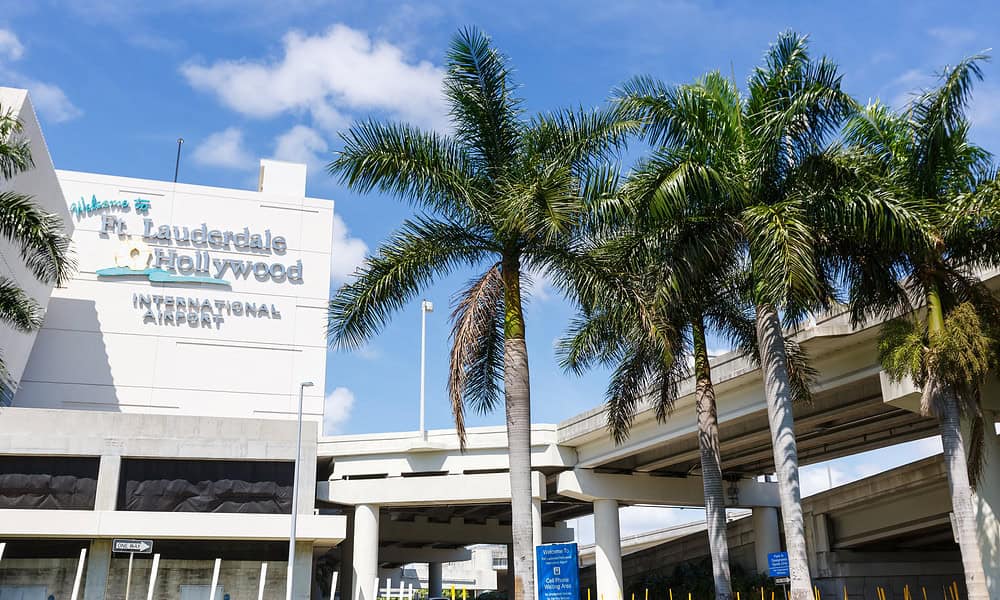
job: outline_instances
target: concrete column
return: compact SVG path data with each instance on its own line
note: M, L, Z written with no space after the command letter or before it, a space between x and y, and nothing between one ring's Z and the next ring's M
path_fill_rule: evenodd
M296 540L295 548L292 589L292 600L310 600L312 593L313 569L313 543L309 541L300 541Z
M541 499L537 498L532 498L532 540L533 546L537 547L543 543L542 534L542 522ZM534 561L534 552L532 561Z
M767 572L767 560L768 554L780 551L780 538L777 509L773 507L752 507L752 522L755 539L754 544L756 563L756 569L758 573Z
M597 596L596 600L619 600L623 590L622 579L620 525L617 500L608 499L598 499L594 501L595 545L595 563Z
M428 593L430 597L438 596L442 596L443 588L443 571L441 562L430 562L428 565Z
M340 596L340 600L352 600L353 590L353 533L353 515L349 515L347 525L347 538L340 545L340 564L338 578L338 585ZM333 596L335 591L331 590L331 600L334 600Z
M983 569L990 598L1000 598L1000 528L997 524L1000 520L1000 466L1000 437L996 433L995 424L997 413L984 409L984 418L986 422L984 429L984 460L986 465L977 489L973 493L973 510L976 519L979 545L983 563Z
M317 486L317 461L318 457L317 440L317 427L303 422L302 450L300 457L300 472L298 502L298 514L314 514Z
M107 590L106 589L112 555L111 549L112 543L110 539L98 539L91 542L87 555L85 582L83 600L105 600Z
M514 599L514 557L513 544L506 544L507 558L507 569L505 579L506 590L508 593L508 599Z
M95 504L95 510L114 511L117 507L117 503L121 466L121 455L102 455L100 459Z
M379 505L358 505L355 509L353 539L353 587L352 600L377 600L373 596L373 586L375 579L378 575L378 559Z

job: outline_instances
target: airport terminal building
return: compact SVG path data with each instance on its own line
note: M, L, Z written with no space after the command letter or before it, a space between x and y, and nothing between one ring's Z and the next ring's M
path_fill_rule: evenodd
M0 87L0 104L22 119L37 167L4 184L30 194L71 228L79 269L72 281L56 290L36 282L21 263L18 250L0 238L0 270L48 308L43 328L29 335L0 326L0 343L11 381L0 394L0 600L177 600L284 598L291 513L297 516L292 595L297 600L370 600L409 597L409 584L438 596L452 584L470 589L510 588L510 493L505 428L471 428L464 452L452 430L321 437L327 347L324 331L329 282L334 201L305 197L306 166L262 159L258 189L249 191L56 170L26 91ZM608 436L601 406L556 424L532 425L532 519L534 544L573 541L572 519L593 514L596 542L582 554L584 584L595 598L618 599L642 576L699 555L704 536L685 529L622 543L618 508L630 505L703 506L693 382L684 383L669 421L659 424L648 406L639 411L628 440L618 445ZM823 597L875 598L875 585L902 599L904 584L937 590L962 576L942 467L928 463L845 487L804 504L810 570ZM791 334L808 351L819 374L813 403L794 407L800 464L807 465L933 435L938 423L918 415L919 389L889 380L877 362L877 323L855 327L836 310ZM760 374L746 358L731 353L713 360L727 505L747 516L728 527L732 562L748 573L767 571L767 554L782 549L776 484L764 477L775 469ZM974 496L985 572L993 597L1000 597L1000 469L992 467ZM292 506L299 394L305 413L297 504ZM151 540L148 555L114 552L114 539ZM1000 389L984 396L986 413L998 421ZM1000 465L1000 440L987 431L987 458ZM477 574L469 579L444 565L469 560ZM987 284L1000 288L1000 273L986 273Z
M324 329L330 277L333 201L305 197L306 166L262 160L257 192L54 170L26 92L3 88L0 105L14 110L24 124L37 168L12 182L71 226L78 272L65 287L50 290L32 280L9 244L2 249L6 274L48 306L44 326L33 336L4 329L0 336L15 390L7 390L0 412L0 577L3 599L70 598L75 580L80 579L80 598L123 597L128 556L110 552L113 538L155 539L153 553L159 554L157 598L206 598L216 558L223 557L217 579L225 598L256 597L259 583L268 598L284 596L299 392L304 391L303 453L297 524L300 597L309 597L313 558L345 538L346 517L315 514L316 444L322 418L326 352ZM132 597L146 595L153 554L135 555Z

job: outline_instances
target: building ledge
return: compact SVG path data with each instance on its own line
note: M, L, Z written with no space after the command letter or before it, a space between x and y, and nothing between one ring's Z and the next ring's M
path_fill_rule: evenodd
M276 541L288 539L290 524L288 515L232 513L209 513L16 509L2 509L0 513L0 538L106 538L121 537L162 539ZM302 541L336 545L346 537L346 517L339 515L323 515L299 514L296 526L296 537Z

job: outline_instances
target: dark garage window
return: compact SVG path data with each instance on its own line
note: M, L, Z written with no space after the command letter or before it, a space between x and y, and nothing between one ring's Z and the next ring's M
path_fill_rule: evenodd
M293 462L189 460L123 459L118 498L118 510L140 511L291 514Z
M32 509L93 510L95 501L100 460L96 457L67 457L2 455L0 459L0 509Z

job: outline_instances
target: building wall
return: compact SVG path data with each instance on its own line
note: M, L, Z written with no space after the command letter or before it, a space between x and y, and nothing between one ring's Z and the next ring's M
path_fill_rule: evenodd
M322 416L326 350L325 311L329 291L333 201L304 198L305 167L265 160L260 192L246 191L64 171L57 171L75 227L74 240L80 272L66 288L55 290L43 329L39 333L14 406L190 415L271 418L295 418L300 381L313 381L316 387L306 389L305 414L317 422ZM96 272L113 267L140 269L159 266L172 275L192 275L227 284L191 282L150 282L146 275L108 276ZM252 234L272 248L243 248ZM234 276L232 268L243 269L249 262L257 271ZM161 226L168 226L171 240L156 238ZM127 204L94 209L94 201ZM253 316L246 315L246 302L257 307ZM178 241L185 231L196 240ZM149 208L142 211L136 201L143 199Z
M0 589L6 586L43 585L47 588L45 598L52 594L58 600L68 600L71 596L78 563L78 558L57 559L7 559L0 562ZM182 586L203 586L203 590L196 587L187 593L204 592L202 598L207 600L214 564L213 560L165 560L160 560L153 597L159 600L180 600ZM231 600L251 600L257 598L261 561L221 561L219 583L223 594L228 594ZM282 561L268 562L264 593L265 600L283 600L285 596L286 564ZM106 596L108 600L123 599L128 575L128 557L120 556L113 560L109 572ZM151 571L151 559L136 559L133 567L129 598L146 599ZM85 574L81 580L80 599L86 582Z
M10 111L23 123L23 134L29 141L35 167L9 181L0 181L0 191L12 190L31 195L37 203L47 211L59 215L70 233L73 225L42 133L28 94L26 90L0 87L0 110ZM38 281L24 265L20 257L20 249L5 238L0 237L0 276L12 280L43 306L47 306L53 286ZM15 383L21 380L36 334L18 332L0 322L0 347L10 377ZM10 402L10 393L0 395L0 406Z

